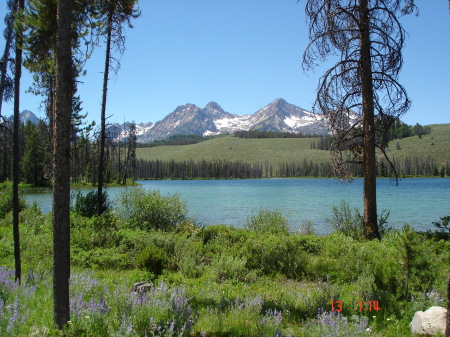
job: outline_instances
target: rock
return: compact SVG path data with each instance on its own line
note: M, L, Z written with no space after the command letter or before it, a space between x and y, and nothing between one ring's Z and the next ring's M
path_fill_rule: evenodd
M415 334L428 335L435 335L439 333L445 334L447 309L437 306L433 306L424 312L422 311L418 311L416 312L412 321L410 324L411 333Z
M153 286L153 284L148 282L142 281L144 282L138 282L134 283L132 287L132 291L138 293L145 293L150 290Z

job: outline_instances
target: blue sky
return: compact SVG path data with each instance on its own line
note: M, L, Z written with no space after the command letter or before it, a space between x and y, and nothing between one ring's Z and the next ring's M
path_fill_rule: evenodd
M121 59L121 70L110 80L107 110L110 122L134 121L139 122L155 122L162 119L179 105L190 103L203 107L210 101L218 102L226 112L238 114L250 114L279 97L308 110L312 107L319 78L325 67L306 74L302 69L301 58L308 41L306 20L302 3L291 0L141 0L139 5L143 15L133 22L135 28L126 30L127 39L125 52ZM406 88L413 102L411 109L402 119L409 124L450 123L450 37L450 15L447 0L416 0L419 10L419 16L402 17L401 21L409 35L404 50L404 66L400 75L400 81ZM99 120L104 56L104 48L98 47L86 66L87 76L80 78L79 93L89 120ZM42 117L43 113L39 108L41 99L24 92L31 82L31 75L24 74L22 82L21 110L30 110ZM2 114L12 115L12 103L4 103ZM0 15L3 22L5 5L2 0ZM0 50L3 54L4 42L1 38Z

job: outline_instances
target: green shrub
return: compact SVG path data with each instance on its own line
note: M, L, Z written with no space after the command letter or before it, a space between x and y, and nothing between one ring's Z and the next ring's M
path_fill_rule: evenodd
M224 253L212 261L211 266L215 280L218 282L221 282L227 280L241 282L251 282L255 280L257 276L257 272L254 270L249 270L246 266L247 261L245 257L235 256Z
M326 220L335 232L339 232L356 240L360 240L364 239L365 229L364 219L358 208L351 209L349 203L343 200L342 200L339 206L337 205L333 206L332 211L333 214L331 218L327 218ZM385 235L391 228L386 227L388 218L391 213L387 210L383 210L381 214L377 218L379 232L381 236Z
M314 227L314 223L311 221L308 221L301 223L298 230L298 234L303 235L313 235L315 234Z
M248 268L261 271L263 274L270 275L282 274L293 279L301 279L309 262L309 255L305 252L300 236L279 236L271 234L269 235L260 235L256 236L251 240L247 241L244 248Z
M136 265L140 268L152 272L155 276L161 275L164 268L169 260L164 250L160 248L155 245L150 245L145 248L137 254L135 261Z
M0 191L0 219L1 219L5 218L6 214L7 214L12 211L13 206L12 199L12 187L7 186L4 190ZM22 210L26 208L26 203L24 199L19 196L19 209Z
M129 227L134 229L149 230L159 229L165 231L172 231L176 229L184 223L191 223L194 221L188 217L188 212L186 202L180 200L179 195L166 196L162 196L159 190L151 190L147 191L140 187L127 187L120 195L115 204L114 211L128 223Z
M263 210L261 209L257 215L252 215L248 220L246 226L249 229L257 232L275 234L288 234L290 228L288 220L279 210L269 211L271 210Z
M118 220L114 214L109 213L105 213L100 216L95 215L90 218L87 218L73 214L71 218L72 238L71 240L73 245L87 250L102 247L112 247L117 245L118 239L117 232L119 228Z
M85 217L92 217L97 214L98 198L98 190L93 190L84 195L79 190L75 197L75 202L73 206L73 211L78 214ZM110 202L106 190L103 190L102 195L102 205L101 214L108 212L110 209Z
M440 221L434 222L432 223L435 227L435 236L447 240L450 238L450 216L446 216L444 217L440 217Z
M333 214L331 218L327 218L326 221L330 224L332 228L335 232L339 232L356 240L362 239L364 232L364 225L363 218L357 208L352 210L349 203L345 201L341 201L340 205L334 205L332 209Z

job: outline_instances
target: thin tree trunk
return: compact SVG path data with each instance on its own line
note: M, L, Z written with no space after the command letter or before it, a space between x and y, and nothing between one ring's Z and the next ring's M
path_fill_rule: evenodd
M450 273L448 274L447 291L447 308L446 327L445 337L450 337Z
M6 80L7 65L8 63L9 57L9 53L12 40L13 26L14 15L11 15L7 28L7 37L5 45L5 49L3 57L3 61L1 65L0 91L0 118L2 115L1 113L2 109L2 105L4 92L4 88ZM12 12L14 13L17 5L14 3Z
M107 34L107 38L106 53L104 74L103 83L102 108L101 106L101 125L100 144L99 167L98 177L97 206L97 214L100 215L102 214L103 207L103 196L102 192L104 177L103 179L105 165L104 160L105 162L104 154L105 146L106 130L105 132L106 124L106 108L107 94L109 74L110 60L111 39L112 19L112 13L108 13Z
M362 87L361 90L362 94L363 126L363 137L364 155L363 159L364 183L364 212L365 234L366 238L371 239L380 238L377 221L376 179L375 135L374 118L373 90L372 75L371 50L369 25L370 23L367 0L359 0L361 21L360 36L360 43L361 53L360 60Z
M20 210L19 197L19 192L18 194L20 177L19 158L20 153L19 140L19 126L20 104L20 84L22 68L22 51L21 47L22 41L22 32L18 32L16 35L15 70L14 97L14 109L13 142L13 220L14 255L15 263L15 279L20 285L21 279L21 262L20 245L19 222L19 214ZM19 10L24 9L24 0L18 0Z
M73 86L72 52L71 47L72 36L71 29L72 0L57 0L57 31L56 54L56 73L55 102L53 120L53 174L54 178L53 187L52 221L53 225L53 270L54 320L57 327L61 330L70 319L69 292L70 264L70 135Z

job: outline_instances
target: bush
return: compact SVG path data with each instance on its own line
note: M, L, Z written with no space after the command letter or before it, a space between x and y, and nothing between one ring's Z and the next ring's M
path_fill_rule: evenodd
M98 191L93 190L84 195L79 191L76 195L75 203L73 207L73 211L82 216L87 217L92 217L97 214L98 195ZM101 214L108 212L110 208L110 203L108 199L107 191L103 190L102 195L102 205Z
M333 206L332 211L333 214L331 218L327 218L326 221L330 224L332 228L335 232L339 232L356 240L362 239L364 232L364 223L363 218L358 209L356 208L352 211L348 202L342 200L339 206L335 205Z
M288 234L290 227L287 219L280 211L276 210L272 211L268 210L263 210L261 209L257 215L252 215L248 220L246 226L249 229L257 232L273 234Z
M145 247L141 252L137 254L135 261L137 266L142 269L146 270L150 272L157 276L162 274L163 269L169 260L164 250L160 248L155 245Z
M449 240L450 236L450 216L446 216L444 217L440 217L441 221L435 222L433 222L434 227L435 225L435 230L438 237Z
M188 216L188 211L186 206L186 202L180 200L179 195L166 196L162 196L159 190L151 190L147 191L140 187L127 187L120 195L115 204L114 208L118 215L125 220L131 229L152 230L157 229L165 231L173 231L183 224L194 222Z
M331 226L334 231L341 233L356 240L364 239L365 229L364 219L358 208L351 209L349 203L343 200L338 207L338 205L333 206L332 210L333 214L331 218L327 218L326 220ZM383 210L380 216L377 217L378 227L380 236L384 235L391 229L386 226L388 222L387 220L390 214L388 210Z
M12 187L7 186L7 188L0 192L0 219L1 219L5 218L6 214L7 214L12 211L13 206L12 201ZM24 199L20 197L19 198L19 207L20 211L26 208L26 203Z
M271 234L269 235L256 235L253 239L246 242L244 249L245 254L244 257L248 260L246 265L249 269L258 270L263 274L273 276L279 274L283 274L288 277L294 279L302 279L309 263L309 258L305 248L303 240L301 236L279 236Z

